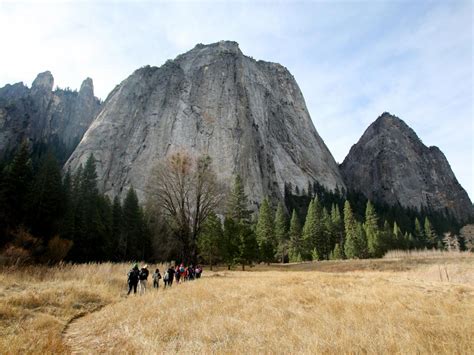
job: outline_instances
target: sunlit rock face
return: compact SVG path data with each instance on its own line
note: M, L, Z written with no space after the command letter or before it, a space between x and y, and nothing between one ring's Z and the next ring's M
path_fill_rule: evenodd
M295 80L285 67L278 64L255 60L242 54L236 42L223 41L208 45L200 45L159 67L144 67L137 70L112 91L105 102L103 108L87 132L67 163L73 170L85 162L91 152L97 160L98 180L101 189L110 195L122 195L133 185L141 200L145 199L147 186L152 168L161 160L174 151L185 150L195 156L206 154L212 158L213 168L222 184L230 186L236 174L240 174L245 184L245 189L252 202L257 203L266 195L275 200L283 198L284 183L289 183L302 189L307 187L309 182L317 181L329 189L343 188L344 184L337 165L328 149L314 127L306 107L303 96Z

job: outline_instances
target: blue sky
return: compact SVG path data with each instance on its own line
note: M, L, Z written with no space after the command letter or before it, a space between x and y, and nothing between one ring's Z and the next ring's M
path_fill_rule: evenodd
M3 46L0 58L0 85L21 81L30 85L37 73L48 69L53 73L57 86L78 88L85 77L93 77L96 94L103 99L119 83L139 67L148 64L157 66L200 43L211 43L224 39L237 41L245 54L255 58L281 63L294 75L302 91L316 128L338 162L342 161L370 123L386 110L397 115L415 130L426 145L436 145L445 153L458 179L472 199L474 195L473 108L473 7L472 1L257 1L89 1L19 2L6 0L0 3L0 42Z

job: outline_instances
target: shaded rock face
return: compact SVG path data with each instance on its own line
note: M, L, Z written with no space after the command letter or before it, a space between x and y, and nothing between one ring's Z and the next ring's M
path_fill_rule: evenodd
M27 139L33 143L49 143L54 140L59 141L67 151L72 152L99 111L101 104L99 100L94 96L92 79L88 78L84 81L79 92L59 89L53 91L54 79L51 73L47 71L39 74L33 82L31 89L20 83L0 88L0 157L5 154L15 149L22 140Z
M266 196L276 199L282 199L285 181L305 189L309 182L317 181L331 189L345 187L338 168L331 154L313 126L302 95L295 80L288 70L279 64L257 61L243 55L236 42L221 42L209 45L197 45L194 49L159 67L145 67L136 71L113 90L107 99L102 110L86 133L67 163L73 170L85 162L91 152L97 160L98 179L101 189L111 195L123 195L132 184L140 199L144 201L151 169L161 160L174 151L185 150L194 155L207 154L212 158L214 170L219 180L228 186L232 183L235 174L240 174L245 182L245 190L249 197L257 202Z
M473 210L471 202L466 192L458 182L444 154L436 147L426 147L421 141L413 130L400 119L385 112L372 124L368 128L357 143L351 149L341 166L341 171L348 189L359 191L366 195L369 199L394 205L398 203L405 207L426 208L436 211L443 211L447 209L460 221L464 221L473 216Z

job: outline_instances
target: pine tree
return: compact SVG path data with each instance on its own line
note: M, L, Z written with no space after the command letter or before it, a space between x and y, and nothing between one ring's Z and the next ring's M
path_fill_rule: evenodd
M418 219L419 218L415 218L414 227L414 231L415 247L420 248L424 248L426 245L426 241L423 229Z
M340 249L342 254L344 253L344 224L341 215L339 207L337 204L332 204L331 210L332 240L332 244L335 248L335 244L339 244Z
M29 195L28 217L30 226L34 235L44 238L46 241L54 235L58 233L60 220L62 219L64 208L64 199L60 169L55 157L50 152L43 157L40 163L39 169L34 178L31 191Z
M275 220L274 224L275 228L275 237L277 241L277 258L283 263L286 258L288 258L288 252L289 244L287 228L287 222L285 213L283 207L282 203L279 203L277 209L275 216Z
M242 270L245 271L245 265L251 265L254 260L257 260L258 256L258 245L255 233L250 224L246 223L242 223L239 228L238 258L236 261L242 265Z
M233 219L238 222L243 221L250 221L251 212L248 208L248 199L245 193L243 183L239 174L235 178L234 184L228 201L227 208L227 216Z
M250 220L251 212L248 208L248 199L244 191L242 179L237 174L227 205L227 211L224 223L224 234L222 251L223 259L227 264L229 269L232 264L236 263L242 263L242 268L245 269L245 264L249 264L257 258L257 247L254 233L250 226Z
M123 234L123 214L121 202L119 197L115 196L113 201L112 208L112 225L111 236L110 251L114 254L114 258L118 261L121 260L125 260L125 256L127 255L127 244Z
M222 249L222 257L223 261L227 264L229 270L239 257L240 245L240 241L239 237L240 231L240 224L230 217L226 216L224 220L224 235Z
M5 226L15 227L25 222L29 203L28 198L30 193L33 174L33 170L29 152L28 142L24 141L15 155L12 162L5 168L4 175L0 192L2 203L0 207L0 226Z
M303 228L302 235L303 245L302 256L303 260L311 260L312 256L311 253L315 248L315 242L317 234L317 218L315 208L314 200L311 200L309 204L307 214Z
M132 186L128 191L123 204L123 234L126 245L126 253L125 257L129 260L143 260L145 252L146 240L144 239L143 220L142 212L139 205L137 196Z
M210 269L212 270L213 265L218 261L221 256L222 243L223 237L223 231L221 222L215 213L211 213L207 219L199 236L198 241L198 247L200 252L200 256L210 265Z
M344 207L344 217L345 235L344 254L348 259L352 259L358 257L359 252L357 242L358 237L357 236L357 223L354 217L349 201L346 200Z
M393 225L393 229L392 236L393 242L395 246L395 248L400 249L404 249L404 242L402 233L396 221L395 221Z
M365 219L364 229L367 237L367 245L368 253L370 257L381 257L381 242L380 231L378 225L378 218L374 208L370 201L368 201L366 206Z
M357 223L357 230L356 228L357 234L357 257L361 259L363 258L367 258L368 257L368 253L367 238L365 231L362 224L358 222Z
M318 254L321 255L321 259L328 260L331 252L333 249L332 240L333 242L333 231L330 214L327 212L326 208L322 208L322 214L320 222L320 229L321 227L320 235L317 246Z
M269 263L273 260L275 252L276 243L274 235L274 230L272 213L267 197L262 201L262 205L260 206L257 224L256 229L256 237L260 252L260 257L262 261Z
M331 252L330 259L333 260L339 260L343 259L343 255L342 250L339 244L340 243L337 243L334 248L335 249Z
M424 226L424 233L428 247L431 248L436 247L438 244L438 237L429 220L428 217L425 217Z
M301 226L295 210L292 210L292 216L290 221L289 236L290 240L289 241L289 262L295 262L302 261L303 247L303 242L301 232Z

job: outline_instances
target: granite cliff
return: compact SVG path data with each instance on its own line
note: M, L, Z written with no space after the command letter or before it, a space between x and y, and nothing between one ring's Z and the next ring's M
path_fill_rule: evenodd
M458 182L444 154L436 146L428 147L424 145L413 130L402 120L388 113L383 113L376 121L369 126L358 142L351 149L341 166L341 171L348 189L360 191L369 199L393 205L399 204L405 207L410 207L418 209L425 208L430 210L443 212L447 210L459 221L465 221L474 215L472 204L466 192Z
M83 82L79 91L57 89L53 91L54 79L50 71L38 74L30 89L22 83L18 83L0 88L0 157L14 150L25 139L29 140L31 144L60 144L67 157L72 152L95 117L100 109L101 105L100 101L94 96L92 79L88 78Z
M309 182L317 181L329 189L343 188L344 184L337 165L328 149L314 127L301 92L294 78L285 67L278 64L255 60L242 54L236 42L223 41L208 45L199 44L195 48L160 67L144 67L137 70L113 90L106 100L102 109L67 163L73 170L85 162L91 153L96 158L99 187L110 195L121 195L133 185L140 199L144 201L151 168L173 151L184 150L196 155L207 154L212 158L214 171L221 182L229 186L236 174L240 174L245 182L245 189L252 202L257 203L266 195L275 200L282 198L285 182L305 189Z

